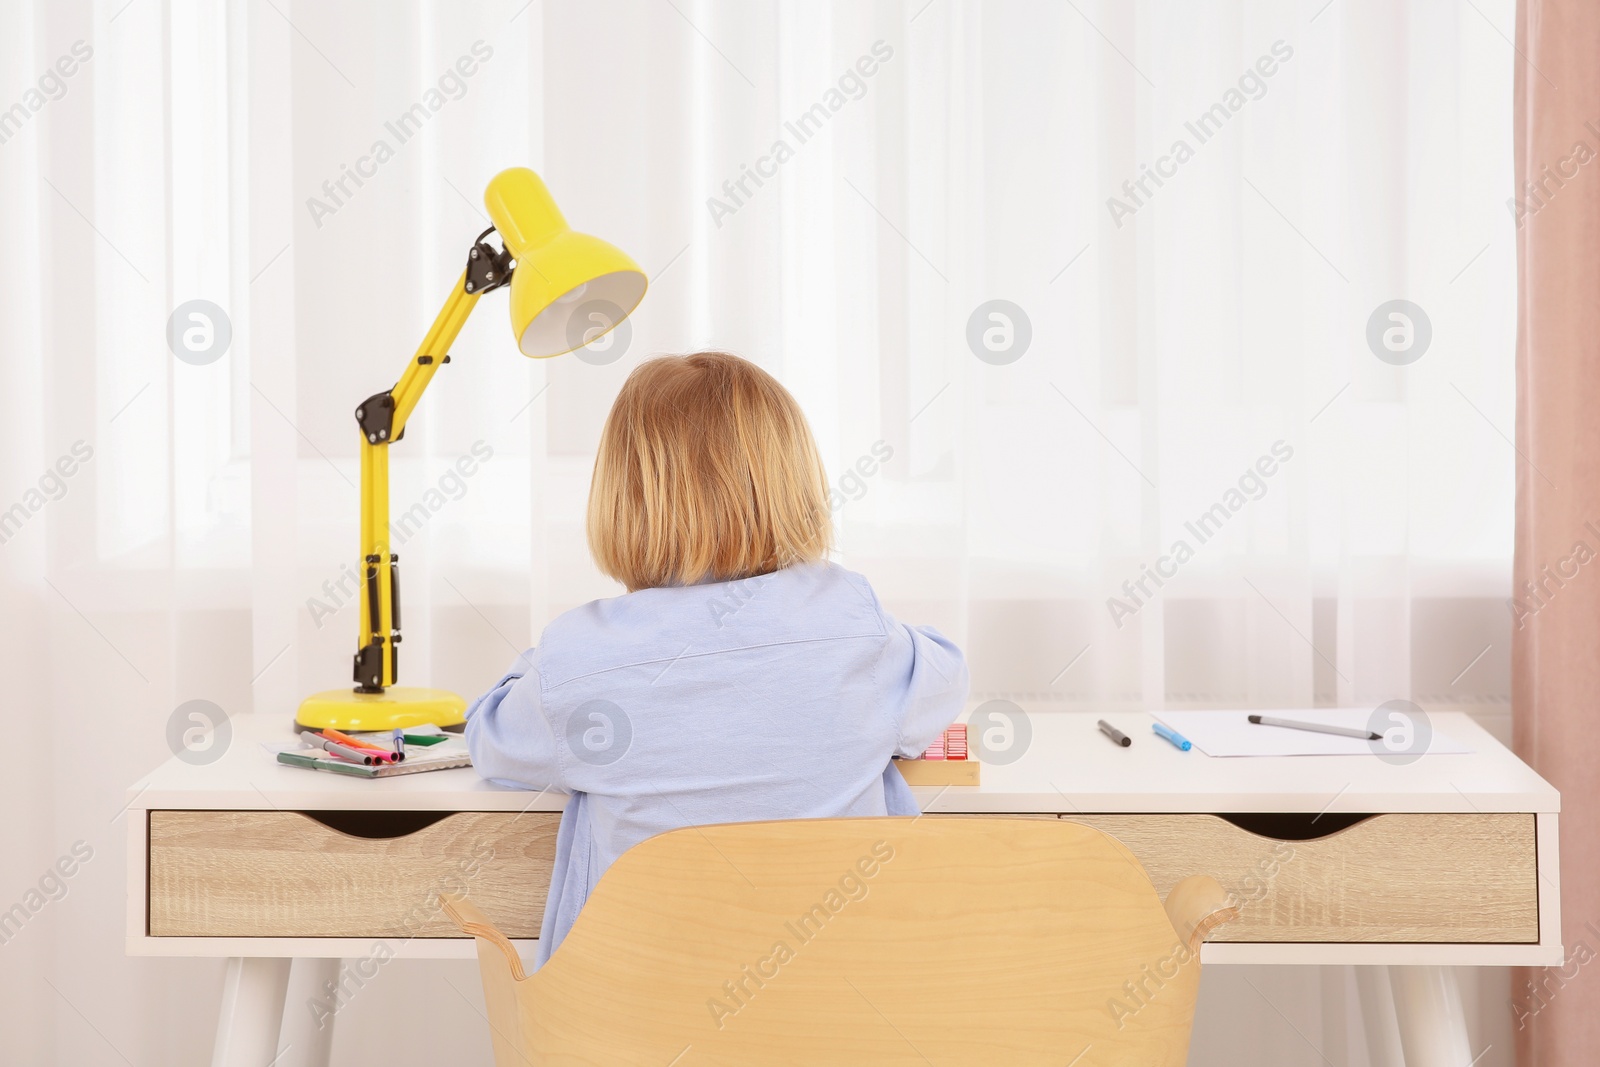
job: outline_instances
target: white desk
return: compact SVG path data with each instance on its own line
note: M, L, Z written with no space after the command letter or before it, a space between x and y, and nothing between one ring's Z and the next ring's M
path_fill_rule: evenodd
M1363 1003L1370 1010L1392 994L1409 1067L1460 1067L1470 1061L1458 992L1447 966L1553 965L1563 961L1559 930L1558 793L1464 714L1434 715L1436 728L1475 749L1471 755L1427 756L1404 767L1366 756L1218 759L1180 751L1153 736L1144 713L1106 716L1136 741L1120 750L1097 732L1094 715L1035 714L1029 749L1013 764L984 766L981 786L917 789L926 813L1062 816L1105 828L1140 856L1160 890L1187 873L1212 873L1240 895L1244 914L1202 951L1203 964L1358 964ZM345 917L339 900L315 900L321 875L349 888L344 848L370 850L377 870L390 850L411 847L394 868L405 873L435 860L469 872L488 896L529 888L528 870L547 871L556 817L566 798L500 789L466 769L370 782L280 766L259 742L291 737L287 716L234 718L232 744L207 766L172 759L130 790L127 950L132 954L231 958L215 1066L272 1061L290 957L322 958L331 978L340 958L367 958L381 939L395 958L471 958L471 942L443 935L434 919L398 927L386 917L388 883L359 893L368 917ZM502 813L422 830L401 841L349 837L306 821L300 812L424 819L407 813ZM282 839L271 827L288 819L311 827ZM543 900L542 882L516 908L525 912ZM486 859L468 856L468 835ZM247 839L262 826L265 837L253 847ZM506 864L523 866L501 883ZM344 931L339 922L373 925Z

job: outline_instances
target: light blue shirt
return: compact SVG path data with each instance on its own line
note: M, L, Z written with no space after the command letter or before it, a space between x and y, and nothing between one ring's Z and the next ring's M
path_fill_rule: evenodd
M542 965L564 938L603 872L628 848L656 834L687 826L761 820L918 814L916 801L889 759L917 756L960 714L968 691L968 674L961 651L932 628L905 626L887 615L865 578L831 563L801 565L737 582L648 589L586 604L555 619L505 678L469 708L466 737L479 774L506 785L571 792L559 828L554 869L535 962Z

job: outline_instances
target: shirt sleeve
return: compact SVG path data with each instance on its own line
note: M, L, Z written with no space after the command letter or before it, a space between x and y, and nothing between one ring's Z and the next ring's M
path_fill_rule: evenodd
M932 627L902 624L883 612L891 643L891 658L903 689L897 725L896 755L905 758L916 758L958 717L964 706L969 688L969 674L962 650Z
M555 734L543 707L540 678L530 653L520 657L511 671L496 685L473 702L467 710L466 740L474 765L480 776L495 782L528 789L564 789Z

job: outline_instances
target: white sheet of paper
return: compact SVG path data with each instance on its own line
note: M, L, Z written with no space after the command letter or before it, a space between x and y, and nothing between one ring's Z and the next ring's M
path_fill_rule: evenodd
M1192 742L1195 748L1212 757L1392 754L1397 757L1420 754L1435 755L1470 754L1473 750L1440 733L1429 731L1424 723L1405 723L1398 714L1370 727L1386 736L1383 741L1369 742L1360 739L1287 728L1250 724L1249 714L1366 730L1373 721L1373 710L1365 708L1342 709L1320 708L1316 709L1253 709L1233 711L1164 711L1151 713L1156 719Z

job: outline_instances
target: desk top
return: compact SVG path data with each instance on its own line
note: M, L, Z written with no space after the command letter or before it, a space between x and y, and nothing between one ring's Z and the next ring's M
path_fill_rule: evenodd
M1099 733L1093 713L1032 713L1031 740L1018 760L1006 765L984 764L981 786L918 787L915 791L924 811L952 813L1048 812L1065 814L1179 812L1249 813L1558 812L1559 793L1464 713L1435 713L1435 728L1475 750L1468 755L1427 755L1403 766L1372 756L1326 756L1211 758L1196 750L1183 753L1151 733L1152 716L1138 711L1103 716L1134 739L1132 747L1119 749ZM229 742L215 761L200 765L174 757L128 789L129 809L401 810L560 811L565 795L506 789L481 780L471 768L368 780L284 766L261 743L293 739L291 717L262 714L233 717Z

